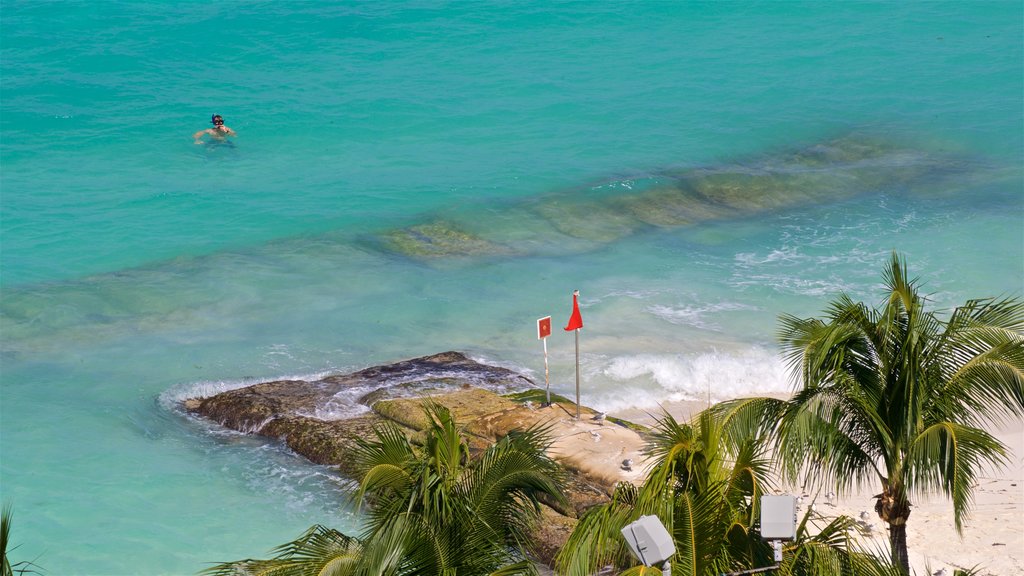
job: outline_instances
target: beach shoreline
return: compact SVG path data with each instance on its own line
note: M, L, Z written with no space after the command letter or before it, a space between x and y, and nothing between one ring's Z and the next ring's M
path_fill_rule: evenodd
M1024 422L1013 421L990 427L989 431L1007 446L1007 466L1000 470L985 469L979 476L969 517L964 523L962 537L956 533L951 500L938 493L912 496L913 508L907 524L907 541L912 571L919 576L931 575L945 568L950 576L955 569L977 569L978 576L1006 576L1024 573L1024 531L1020 523L1024 513ZM823 488L817 495L815 511L828 521L842 514L863 522L871 529L859 537L865 550L888 554L888 538L885 526L873 509L878 486L863 486L849 493L840 495L830 501L823 496L828 490ZM683 422L708 407L708 401L665 402L656 410L633 409L621 411L613 415L650 427L663 411ZM804 497L807 503L814 502L816 494L802 492L796 487L790 492Z

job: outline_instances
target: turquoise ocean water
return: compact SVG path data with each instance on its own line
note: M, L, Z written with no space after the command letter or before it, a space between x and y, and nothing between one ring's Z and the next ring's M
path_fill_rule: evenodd
M342 371L452 349L528 373L543 383L543 357L534 322L546 314L564 326L574 289L581 290L583 402L602 409L655 408L660 401L788 391L789 380L772 344L778 314L815 315L840 291L876 304L882 267L894 248L904 254L938 310L974 297L1020 293L1024 284L1024 9L1019 1L886 3L718 2L188 2L150 1L56 2L3 0L0 4L0 496L15 508L14 558L33 560L53 574L190 574L214 562L261 555L317 522L352 531L359 526L336 476L270 443L230 433L182 414L179 400L267 379ZM554 391L573 394L573 337L557 329L548 342ZM234 146L193 145L191 137L216 111L239 133ZM703 215L679 216L693 206L687 199L719 194Z

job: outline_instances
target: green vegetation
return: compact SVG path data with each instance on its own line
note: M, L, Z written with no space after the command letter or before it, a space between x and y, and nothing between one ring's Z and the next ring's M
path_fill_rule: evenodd
M547 391L536 388L532 388L521 392L517 392L504 395L504 397L521 404L529 402L539 404L543 404L547 402ZM557 403L574 404L573 400L551 392L550 398L552 403Z
M947 321L924 309L925 299L919 295L915 280L908 279L905 263L895 253L884 274L887 291L884 305L876 311L843 295L831 304L825 320L783 317L780 337L786 356L801 376L803 388L789 401L760 398L735 400L715 409L725 420L744 428L755 422L772 437L786 479L833 487L841 493L857 485L876 482L882 487L874 510L888 526L892 561L905 573L910 572L905 530L913 494L940 492L951 498L958 532L969 512L977 477L984 466L1002 466L1006 459L1006 447L982 428L985 422L1024 415L1024 302L1013 298L972 300L954 310Z
M361 442L356 452L356 467L360 480L359 502L369 502L368 525L358 539L318 525L294 541L277 548L275 557L268 560L246 560L218 565L204 572L211 575L376 575L535 574L535 566L524 557L529 544L527 534L540 512L540 497L563 501L560 467L545 454L549 443L544 430L535 428L511 433L494 444L478 458L471 459L465 437L447 408L429 404L424 410L428 423L423 446L414 445L396 425L387 422L375 430L376 439Z
M679 423L670 415L664 415L655 426L647 452L656 463L640 488L621 482L609 503L592 508L581 520L555 561L558 573L573 576L588 576L610 566L618 571L635 567L624 573L640 573L619 531L642 515L656 514L676 540L677 553L672 559L672 574L687 576L713 576L726 572L773 565L771 549L757 532L760 496L771 489L767 445L754 426L741 435L735 425L730 435L712 411L704 411L690 423ZM820 519L807 513L800 524L796 541L788 544L778 574L809 575L860 573L881 565L877 557L854 550L849 530L856 522L843 516L820 527Z

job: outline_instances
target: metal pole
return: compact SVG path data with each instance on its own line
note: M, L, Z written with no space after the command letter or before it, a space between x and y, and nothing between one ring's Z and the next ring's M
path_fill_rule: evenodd
M579 329L575 329L576 361L576 420L580 420L580 370L579 347Z
M662 568L662 572L663 576L671 576L671 561L667 559Z
M546 344L546 338L542 339L544 351L545 377L547 396L546 407L551 405L550 395L549 378L548 355Z

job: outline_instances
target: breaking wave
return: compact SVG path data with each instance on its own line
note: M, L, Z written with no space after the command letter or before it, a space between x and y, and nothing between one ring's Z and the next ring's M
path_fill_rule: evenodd
M630 409L652 409L665 402L708 400L715 402L738 397L765 395L787 395L791 390L791 380L787 369L777 354L765 348L755 347L739 353L724 353L716 351L692 354L663 355L643 354L613 357L598 369L606 383L593 391L593 400L587 399L584 403L609 412Z

